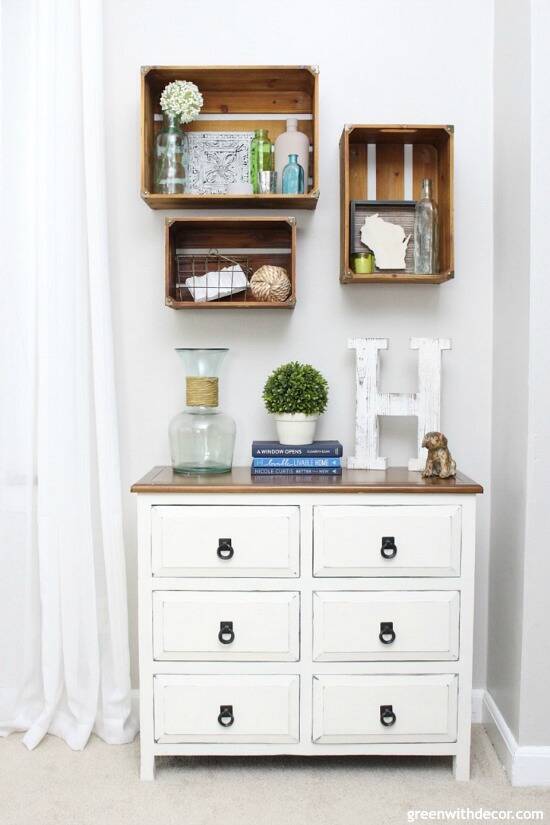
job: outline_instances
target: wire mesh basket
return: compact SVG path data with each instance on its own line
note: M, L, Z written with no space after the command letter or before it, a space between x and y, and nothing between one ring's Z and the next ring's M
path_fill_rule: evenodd
M176 300L201 302L218 300L222 299L226 301L244 301L250 297L249 281L252 273L249 256L243 255L230 256L216 249L210 249L206 254L176 252L177 278L175 286Z

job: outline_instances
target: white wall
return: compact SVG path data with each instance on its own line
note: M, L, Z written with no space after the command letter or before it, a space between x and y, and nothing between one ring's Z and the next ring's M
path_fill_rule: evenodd
M546 215L550 183L550 160L548 156L548 136L550 132L550 104L548 100L550 9L546 0L532 0L525 4L504 0L495 5L495 139L494 174L495 216L494 364L492 498L489 624L489 653L487 687L517 745L531 747L533 759L536 747L550 744L550 720L544 712L550 686L550 615L548 609L548 583L550 579L550 474L550 406L548 324L550 309L550 288L547 274L550 246ZM548 784L547 767L538 776L530 766L526 777Z
M194 0L113 0L105 4L105 46L110 232L116 354L130 601L132 651L136 650L135 502L127 491L131 483L154 464L168 463L167 424L183 403L183 372L172 348L185 345L230 346L222 388L222 406L237 419L236 464L248 464L251 439L273 436L272 426L262 408L260 394L266 375L278 364L291 359L310 361L325 373L332 393L319 435L341 439L348 454L353 447L354 361L346 340L352 336L383 336L391 338L391 350L383 356L383 389L414 391L417 360L407 347L410 336L450 336L453 340L453 352L443 354L444 372L442 423L461 470L487 484L490 473L491 355L492 343L492 0L350 0L335 7L327 3L279 1L268 6L240 0L201 2ZM176 312L163 306L163 213L153 212L139 199L139 65L141 64L319 64L321 72L321 197L315 213L298 213L298 303L294 312ZM453 123L456 128L455 194L456 280L441 286L340 286L339 281L339 212L338 139L346 123ZM485 684L489 494L479 500L475 685ZM412 420L387 423L382 444L394 464L403 464L415 447Z
M550 75L550 54L548 50L550 31L550 7L545 0L532 0L531 115L531 259L529 381L530 391L527 463L527 501L525 551L522 687L520 710L520 744L547 746L550 742L550 718L540 710L547 706L550 683L550 614L548 603L550 576L550 514L548 504L550 500L550 349L548 342L550 303L550 281L548 277L548 263L550 259L550 236L548 230L547 211L550 192L550 159L548 153L548 140L550 133L550 102L548 96L548 79Z
M526 497L525 484L527 442L529 327L530 190L530 9L516 0L500 0L495 6L494 97L494 245L495 284L494 295L493 450L491 488L492 496L489 637L491 641L488 652L488 688L516 737L519 731L519 685L521 664L525 514Z

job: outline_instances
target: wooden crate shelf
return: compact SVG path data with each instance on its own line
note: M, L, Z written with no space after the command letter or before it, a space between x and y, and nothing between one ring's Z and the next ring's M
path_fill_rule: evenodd
M279 66L187 67L154 66L141 69L141 197L152 209L248 208L315 209L319 195L318 72L317 67ZM154 116L161 114L160 97L165 85L174 80L187 80L196 83L204 97L204 106L198 119L184 127L187 131L253 131L259 128L266 128L272 141L286 129L286 118L298 117L298 129L308 134L312 150L310 154L310 176L313 182L306 194L298 195L267 194L263 195L193 194L166 195L153 193L155 137L162 125Z
M440 284L454 277L453 206L453 150L454 128L449 126L387 125L347 125L343 131L340 143L341 228L341 264L340 281L345 284L378 284L383 283ZM378 200L383 201L406 201L419 197L422 178L432 178L434 197L439 207L440 272L428 275L407 274L402 271L378 270L369 275L355 275L351 266L350 209L352 201Z
M165 287L166 305L174 309L237 309L241 308L276 309L292 309L296 302L296 218L260 217L249 218L235 217L195 217L191 218L165 218ZM249 290L213 301L195 302L187 289L177 286L181 282L178 274L177 257L180 252L201 256L212 250L218 250L224 255L237 258L248 257L252 271L266 264L284 267L292 284L289 297L283 302L258 301Z

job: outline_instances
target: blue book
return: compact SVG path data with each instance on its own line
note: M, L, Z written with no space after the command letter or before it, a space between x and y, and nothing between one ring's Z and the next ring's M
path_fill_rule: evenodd
M341 475L342 471L341 467L317 467L313 468L303 467L251 467L251 475L277 475L300 476L328 476Z
M343 453L343 448L341 443L337 441L317 441L307 445L284 445L276 441L253 441L252 446L252 457L341 457Z
M252 467L278 467L327 468L341 467L341 459L332 457L327 458L295 457L266 457L260 458L253 458Z

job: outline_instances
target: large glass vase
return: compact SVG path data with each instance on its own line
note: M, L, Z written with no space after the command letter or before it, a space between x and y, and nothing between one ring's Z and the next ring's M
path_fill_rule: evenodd
M219 369L228 349L207 349L178 348L176 351L183 361L186 373L186 409L180 413L171 421L169 430L172 464L175 473L188 474L224 473L231 471L235 438L235 422L231 417L221 412L218 407Z
M188 150L188 138L181 128L178 120L175 116L164 113L164 122L162 131L157 135L155 146L155 193L162 194L184 194L186 185L186 169Z

